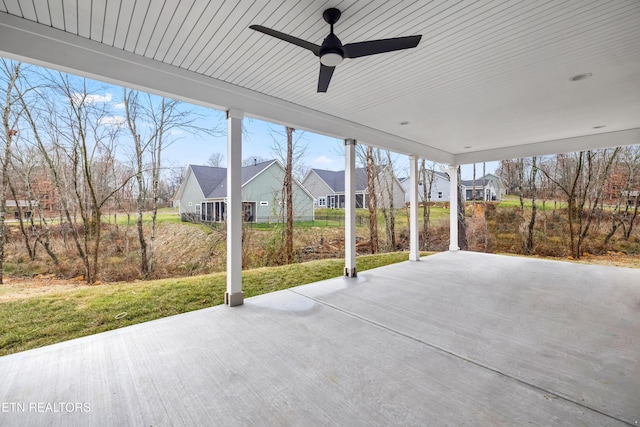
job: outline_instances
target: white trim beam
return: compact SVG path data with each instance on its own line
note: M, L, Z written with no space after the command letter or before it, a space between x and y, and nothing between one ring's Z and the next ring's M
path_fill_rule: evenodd
M242 125L243 115L241 111L235 110L228 110L227 115L228 136L227 141L227 202L226 211L227 233L227 290L225 296L225 304L232 306L242 305L244 296L242 289L242 226L243 219L241 178L242 162Z
M355 201L356 183L355 153L356 139L346 139L345 142L345 276L352 277L357 277L356 258L356 205Z
M610 132L604 132L597 134L553 140L480 151L466 153L456 154L454 158L454 163L458 165L517 158L558 154L597 149L640 144L640 128L634 128L630 129Z
M409 155L410 183L409 189L410 195L410 207L409 211L410 221L410 246L409 261L420 261L419 242L419 233L418 208L419 204L418 191L419 179L418 160L418 156L414 155Z

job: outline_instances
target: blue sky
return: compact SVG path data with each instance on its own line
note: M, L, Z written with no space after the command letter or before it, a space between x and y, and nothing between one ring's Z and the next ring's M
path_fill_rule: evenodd
M300 145L306 146L306 154L302 160L308 167L335 170L344 169L344 159L341 150L341 140L307 132L296 131L295 135L300 137ZM220 137L209 137L199 140L194 140L190 137L186 137L176 142L165 151L165 158L181 164L203 164L212 153L221 153L226 157L227 143L225 135ZM244 125L246 133L243 140L242 158L257 157L270 159L275 157L273 152L274 136L278 137L277 132L284 133L284 127L255 119L244 119ZM219 121L219 125L224 128L226 124L224 118L225 114L214 110L210 110L206 113L213 119Z

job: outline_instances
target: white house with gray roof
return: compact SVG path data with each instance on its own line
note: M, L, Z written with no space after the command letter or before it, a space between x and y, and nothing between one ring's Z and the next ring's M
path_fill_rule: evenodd
M462 180L461 183L463 200L468 201L473 200L500 201L501 197L504 193L504 187L501 187L501 180L495 175L490 174L475 180L475 185L473 180ZM450 201L450 178L448 174L443 172L432 170L428 170L427 189L429 185L429 181L431 181L431 189L428 202ZM423 181L422 175L420 175L418 190L418 195L420 202L424 202ZM406 192L406 202L409 203L409 196L408 191L410 183L409 177L400 179ZM473 195L475 188L475 197Z
M496 186L496 181L484 177L474 180L462 180L461 184L463 191L463 198L467 201L473 200L480 201L497 201L501 200L500 191Z
M316 201L316 208L345 208L345 170L334 171L319 169L310 169L301 184L312 194ZM395 175L391 175L387 167L382 167L375 178L378 206L389 206L387 191L383 187L392 188L393 204L396 208L403 207L405 203L405 191L402 185ZM355 193L356 201L356 208L367 208L369 198L367 173L365 168L356 168L355 173L356 189Z
M427 199L428 202L448 202L450 198L450 182L449 175L443 172L432 170L427 170L427 179L426 183ZM423 175L419 174L418 196L420 202L425 202L425 188L423 185ZM410 181L409 177L400 179L400 180L406 193L405 199L406 203L410 203L410 196L409 191Z
M179 209L179 213L182 218L190 217L200 221L215 222L222 222L226 219L227 168L196 165L188 165L183 182L175 196L175 201ZM285 170L281 163L275 159L242 167L242 194L244 218L245 222L277 222L283 220L283 214L282 189ZM313 197L295 178L293 184L293 201L294 221L310 221L314 219Z

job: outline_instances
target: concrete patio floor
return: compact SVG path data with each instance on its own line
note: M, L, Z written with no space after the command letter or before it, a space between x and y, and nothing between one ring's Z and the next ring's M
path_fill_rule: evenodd
M130 425L134 426L193 425L490 425L640 425L640 270L464 252L448 252L423 258L420 262L407 262L360 273L357 279L338 278L248 299L242 307L219 306L129 327L0 358L0 425Z

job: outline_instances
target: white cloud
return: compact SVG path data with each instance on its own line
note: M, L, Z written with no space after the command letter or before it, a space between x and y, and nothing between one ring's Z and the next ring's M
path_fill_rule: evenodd
M103 117L99 120L101 124L114 126L119 127L124 127L126 123L126 118L122 116L105 116L107 117Z
M80 104L78 103L84 102L85 104L108 103L112 100L112 93L105 93L105 95L93 94L74 93L72 96L75 103Z
M333 163L335 161L334 160L326 156L322 155L313 160L314 163L324 165L328 165Z
M119 102L112 105L112 108L115 109L120 110L124 110L125 108L125 104L123 102Z

